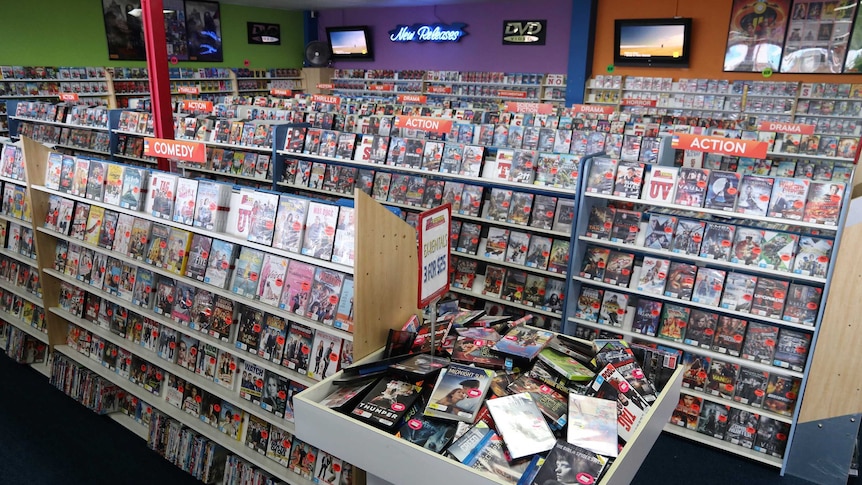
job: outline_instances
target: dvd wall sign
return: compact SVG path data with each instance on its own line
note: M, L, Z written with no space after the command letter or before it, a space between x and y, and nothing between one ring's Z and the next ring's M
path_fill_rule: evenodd
M247 22L247 27L248 43L251 44L274 45L280 45L280 25L278 24L263 23L257 22Z
M503 45L545 45L547 20L504 20L503 25Z
M437 43L452 42L457 42L468 33L464 30L468 24L462 23L445 24L441 23L435 23L433 24L398 25L393 29L388 32L390 41L403 43L410 42L433 42Z

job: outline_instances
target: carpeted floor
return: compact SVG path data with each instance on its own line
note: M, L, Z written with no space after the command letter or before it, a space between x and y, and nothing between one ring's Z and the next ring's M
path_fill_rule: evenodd
M16 364L0 352L0 484L126 485L141 484L164 484L176 485L200 483L147 448L143 440L108 417L96 415L49 385L45 377L29 367ZM780 477L777 470L733 455L692 443L684 439L662 434L633 482L637 485L696 483L700 485L737 483L756 484L804 485L810 482L790 477ZM855 479L849 482L858 485L860 481Z

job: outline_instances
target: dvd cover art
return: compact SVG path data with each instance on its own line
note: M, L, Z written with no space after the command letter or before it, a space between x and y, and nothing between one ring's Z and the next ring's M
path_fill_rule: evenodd
M691 301L704 304L715 307L719 307L720 299L724 285L726 271L709 268L699 268L695 282L693 292L691 297Z
M580 274L581 277L588 278L600 281L603 280L611 250L610 249L597 246L589 246L585 252Z
M757 277L741 273L731 272L727 276L723 294L720 303L721 307L729 310L741 312L749 312L754 296L754 292L758 279Z
M309 202L308 213L305 232L301 252L302 254L326 260L330 260L332 252L339 208L336 206L314 202Z
M687 307L669 303L665 303L662 308L661 321L657 336L663 338L677 342L683 342L686 329L690 316L691 310Z
M817 316L819 312L822 295L822 288L805 285L797 283L792 283L789 288L783 315L782 320L813 326L816 322Z
M751 313L757 315L769 318L781 319L781 317L787 295L789 282L770 278L760 277L758 280L753 297Z
M742 357L746 359L765 364L771 365L775 349L779 331L778 327L755 322L750 322L748 328L742 350Z
M679 426L694 430L697 429L698 420L703 402L702 398L693 396L688 394L681 393L676 407L671 417L671 422Z
M837 225L843 201L845 189L845 183L811 182L805 203L802 220L809 222L830 225Z
M501 296L503 281L505 273L505 268L489 265L486 268L484 284L482 291L482 294L498 298Z
M587 229L586 236L598 239L604 239L609 240L616 212L616 209L602 206L594 206L590 211Z
M721 261L731 261L731 251L734 239L734 235L736 227L732 225L711 222L707 224L700 250L700 257L710 259Z
M740 174L733 172L710 171L710 173L704 205L705 208L734 212L737 198L739 192Z
M749 405L755 407L760 407L764 399L767 382L769 378L769 373L764 371L745 367L741 367L736 382L736 387L733 398L734 401Z
M676 298L682 300L690 300L694 287L697 270L697 265L676 261L672 261L669 267L667 281L664 294L669 297Z
M769 204L774 182L773 178L750 175L744 175L740 187L740 192L737 204L736 211L743 214L759 216L766 216Z
M610 284L624 287L628 287L631 277L634 260L634 254L614 250L610 252L603 277L603 281Z
M800 380L794 377L781 375L772 373L767 384L766 393L763 404L763 409L787 416L791 416L795 406L798 395L800 384Z
M632 162L624 162L619 164L617 171L613 195L627 198L638 199L640 195L641 186L643 181L644 165L640 163Z
M674 201L675 204L692 207L703 207L704 201L706 196L709 174L708 170L696 168L682 167L680 169Z
M746 410L735 408L731 408L728 417L728 423L727 430L725 434L725 440L735 445L750 449L753 447L757 427L760 415L751 412Z
M547 268L550 256L550 252L552 244L551 238L536 235L531 238L529 249L526 256L525 261L526 266L544 270Z
M258 191L255 195L249 221L247 240L253 242L269 246L272 245L276 215L276 211L278 207L279 196L277 194Z
M725 436L730 407L725 405L709 401L703 403L696 431L714 438L723 440Z
M767 215L770 217L776 217L794 220L802 220L804 207L807 197L810 183L808 180L789 178L777 178L774 183Z
M622 327L625 317L627 311L628 299L629 298L627 294L606 290L604 293L604 298L600 309L598 322L616 327Z
M586 191L590 193L612 195L614 190L614 185L617 169L617 160L605 158L594 158L592 161L587 182Z
M793 263L793 273L824 278L827 274L829 263L832 253L833 241L829 239L825 239L808 236L800 236L798 244L798 251Z
M720 316L713 342L713 350L717 352L726 354L737 357L740 355L748 322L745 320L738 319L722 315Z
M639 297L632 326L632 331L638 333L650 336L656 336L659 325L662 306L662 302Z
M604 290L587 286L582 286L580 292L577 303L577 307L575 311L575 317L581 319L592 322L598 322L599 311L603 300Z
M553 272L565 275L568 271L569 253L570 244L568 240L554 239L552 245L547 270Z
M740 263L748 265L755 264L758 260L762 252L762 246L764 235L764 231L760 229L744 227L736 227L735 241L732 248L730 261L736 263Z
M653 249L670 250L674 231L677 224L677 218L673 216L653 213L649 215L649 219L645 235L644 243L644 247Z
M779 333L772 364L778 367L787 368L797 372L802 372L805 366L811 341L811 334L790 329L782 328Z
M706 226L705 222L698 220L680 219L677 224L673 240L671 244L671 251L674 252L692 255L699 256L704 233Z
M702 348L708 350L712 348L713 339L718 321L718 315L714 313L705 311L698 309L692 309L687 327L685 333L684 344Z
M611 231L611 241L626 244L633 244L636 242L641 218L641 212L618 209L615 212L613 227Z
M710 394L728 399L732 399L740 365L713 359L710 364L708 375L708 380L704 391Z
M638 291L644 292L657 295L663 295L667 284L671 261L665 259L657 258L645 255L639 275L637 287Z

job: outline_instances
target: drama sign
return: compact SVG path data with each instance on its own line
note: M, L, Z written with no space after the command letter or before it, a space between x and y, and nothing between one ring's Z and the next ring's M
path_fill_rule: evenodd
M450 24L436 23L434 24L397 25L395 29L388 31L389 35L390 41L402 43L413 42L421 43L426 42L442 43L447 42L457 42L468 33L463 29L468 25L464 23L456 23Z
M503 25L503 38L502 36L503 45L545 45L547 20L504 20Z

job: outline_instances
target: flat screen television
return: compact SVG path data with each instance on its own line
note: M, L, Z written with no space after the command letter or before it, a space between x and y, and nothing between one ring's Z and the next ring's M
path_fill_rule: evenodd
M691 38L692 18L660 18L658 19L616 19L615 25L614 64L620 66L661 67L688 67L691 49Z
M350 27L327 27L326 31L331 50L333 60L346 59L362 59L373 60L373 53L370 28L367 26L352 26Z

